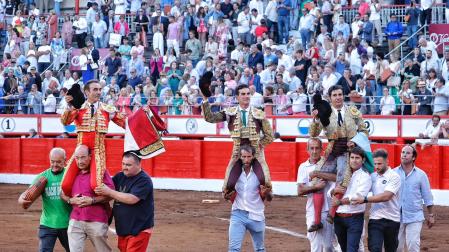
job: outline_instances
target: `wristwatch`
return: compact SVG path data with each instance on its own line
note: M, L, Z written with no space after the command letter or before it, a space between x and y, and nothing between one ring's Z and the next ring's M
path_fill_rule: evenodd
M366 195L364 198L364 202L363 200L364 203L368 203L368 197Z

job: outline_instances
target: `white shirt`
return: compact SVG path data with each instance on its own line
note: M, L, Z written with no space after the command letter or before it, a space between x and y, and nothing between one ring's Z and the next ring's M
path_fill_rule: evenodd
M236 48L236 49L231 52L231 60L237 60L235 61L239 62L240 58L244 56L243 52L240 50Z
M56 112L56 99L53 94L49 94L47 98L42 101L42 103L44 107L44 112L48 112L52 113Z
M278 67L282 65L284 66L286 71L291 69L292 65L293 67L293 62L290 56L285 54L282 54L282 57L278 59Z
M87 32L87 22L85 18L81 17L80 16L79 20L75 20L73 23L73 26L77 27L78 29L75 30L76 35L77 34L81 34L85 32Z
M276 72L271 70L270 68L265 68L260 74L261 80L261 84L262 82L263 88L264 88L268 86L272 86L273 84L274 83L269 81L275 81Z
M255 16L251 14L250 16L251 18L251 24L252 22L251 29L251 33L254 33L257 26L262 24L260 23L263 18L264 17L260 14L259 14L256 16Z
M383 175L379 175L377 172L371 174L372 184L372 191L373 195L377 195L382 193L386 191L392 192L394 195L391 200L385 202L373 203L370 210L370 219L385 219L392 220L396 222L400 222L399 192L401 184L401 180L399 174L394 171L390 168L388 168Z
M90 8L86 11L86 21L89 23L94 23L95 21L95 17L97 13L92 7Z
M308 15L303 16L300 18L299 27L300 29L311 30L312 30L314 21L314 17L310 14L306 14Z
M343 198L347 198L350 200L356 197L361 197L363 198L368 195L371 188L372 183L371 178L368 172L367 172L361 168L356 171L353 174L347 189L343 197ZM357 205L340 205L337 210L337 213L360 213L364 212L366 208L366 204L361 204Z
M249 8L251 12L253 10L251 9L256 9L258 11L258 15L262 15L264 12L264 5L263 1L259 0L261 1L255 0L251 0L249 3Z
M245 33L250 31L250 18L249 14L250 13L246 14L242 11L243 12L239 13L237 20L238 24L237 32L240 33Z
M434 1L432 0L421 0L421 8L422 10L426 10L432 7L432 5Z
M50 63L51 61L51 54L42 54L42 55L38 57L38 62L41 63ZM40 52L51 51L51 47L48 45L44 45L46 46L41 46L38 48L38 52Z
M307 99L308 99L307 95L303 93L300 94L296 92L290 92L286 95L292 100L292 111L295 113L306 112Z
M331 74L327 76L323 75L322 82L323 90L323 94L327 94L328 93L328 89L333 86L338 82L338 78L334 75L336 74L331 73Z
M237 194L234 202L232 206L232 211L237 209L247 211L249 212L249 219L257 221L262 221L265 219L264 214L264 204L261 197L259 193L259 188L260 184L258 179L251 166L250 171L247 176L243 170L237 182L235 187Z
M104 34L107 32L107 26L104 20L99 20L99 22L94 21L92 25L92 29L93 37L96 38L103 38Z
M267 16L267 19L271 20L269 21L277 22L278 18L277 11L277 2L276 0L273 0L269 1L267 6L265 10L265 16Z
M263 96L257 92L254 92L254 95L253 93L250 99L250 106L259 108L263 106L264 102Z
M352 33L354 38L357 38L358 36L358 35L361 25L363 25L363 22L359 20L351 23L351 27Z
M429 125L428 125L423 133L425 137L430 137L434 136L439 133L441 124L441 121L437 126L433 126L433 123L429 123Z
M67 79L65 77L63 80L63 87L67 88L69 90L75 82L73 78L71 77Z
M391 115L391 112L393 112L396 110L396 106L394 98L390 95L386 96L388 97L383 96L381 99L380 104L381 102L381 115Z
M316 170L316 164L311 164L309 160L307 160L307 161L301 164L300 165L298 169L297 182L298 185L303 184L307 186L311 186L312 185L312 181L310 179L310 173ZM307 193L306 214L306 218L309 219L314 219L314 210L312 193L308 194ZM323 202L322 212L328 212L330 203L329 200L329 196L328 198L327 195L324 198L324 204ZM334 182L328 182L325 188L324 189L325 192L329 191L330 188L333 187Z

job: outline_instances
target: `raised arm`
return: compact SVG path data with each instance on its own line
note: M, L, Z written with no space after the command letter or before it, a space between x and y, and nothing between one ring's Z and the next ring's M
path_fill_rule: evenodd
M216 112L215 113L211 111L210 105L206 97L204 100L204 101L201 106L203 111L204 117L205 120L210 123L215 123L222 122L226 120L226 116L224 111Z

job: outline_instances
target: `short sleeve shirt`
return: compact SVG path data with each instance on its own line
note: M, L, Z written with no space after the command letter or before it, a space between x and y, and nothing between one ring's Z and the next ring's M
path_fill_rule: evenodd
M154 208L153 187L152 180L146 172L142 170L140 173L132 177L127 177L121 172L114 176L113 179L116 190L125 193L129 193L140 199L136 204L130 205L115 200L113 206L113 212L117 235L122 236L132 235L134 236L138 235L141 231L154 227Z
M400 221L399 193L401 182L400 176L395 172L389 168L384 174L380 175L377 173L371 173L372 183L372 189L373 195L377 195L382 193L386 191L392 192L394 195L392 199L385 202L373 203L371 207L370 214L370 219L387 219L392 220L396 222Z

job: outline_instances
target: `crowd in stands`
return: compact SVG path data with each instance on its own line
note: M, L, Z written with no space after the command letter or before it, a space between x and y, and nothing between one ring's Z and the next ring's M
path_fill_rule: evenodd
M235 104L235 88L240 84L249 84L252 93L251 104L265 109L266 113L278 115L309 114L313 95L320 92L326 98L329 87L337 84L343 86L347 103L355 105L365 114L444 115L448 112L449 97L448 70L449 51L445 51L440 59L437 50L437 45L420 32L407 41L407 50L413 51L408 58L401 58L400 50L392 50L405 40L404 34L413 35L422 25L429 24L434 1L422 0L421 4L409 3L406 13L408 23L405 27L392 11L385 28L381 26L381 8L389 8L377 0L362 0L352 3L358 10L353 20L344 20L343 9L349 4L344 0L327 0L316 2L292 0L217 0L209 1L163 0L159 1L131 0L89 0L85 14L61 13L59 0L52 6L27 2L0 0L0 20L6 40L0 67L0 113L50 114L62 111L66 105L63 98L74 83L82 83L94 78L100 79L103 86L102 102L117 106L123 112L128 114L146 104L157 107L161 114L180 115L201 114L202 97L198 85L199 78L207 71L213 71L211 106L214 112ZM79 71L71 71L70 48L79 48ZM100 59L99 50L107 50L107 57Z

